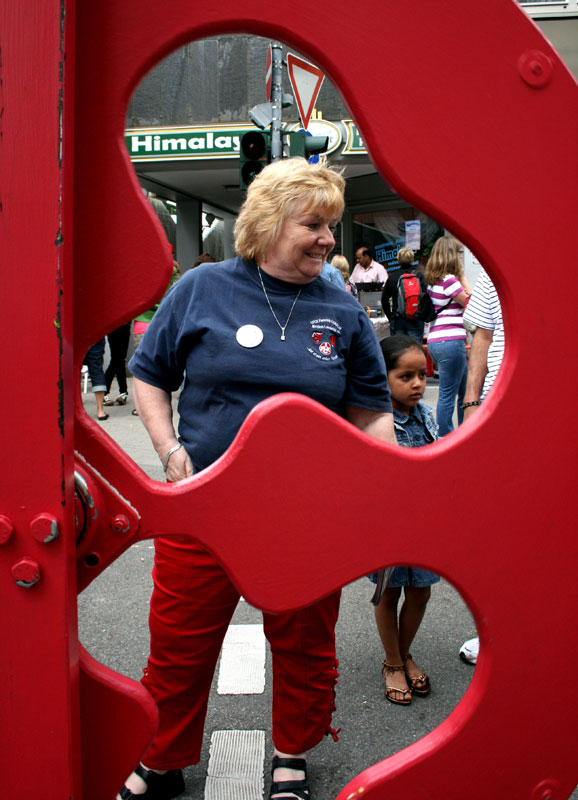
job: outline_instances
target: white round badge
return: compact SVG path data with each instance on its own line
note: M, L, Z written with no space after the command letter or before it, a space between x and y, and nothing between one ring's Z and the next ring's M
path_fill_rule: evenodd
M249 324L248 325L244 325L237 330L236 335L236 339L239 344L246 348L253 348L259 345L263 339L263 331L258 326Z

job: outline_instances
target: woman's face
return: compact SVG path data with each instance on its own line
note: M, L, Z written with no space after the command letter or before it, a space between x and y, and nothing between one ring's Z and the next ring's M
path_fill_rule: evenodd
M333 234L339 218L325 216L326 212L295 212L286 219L277 240L261 261L260 266L269 274L284 281L300 284L308 284L321 274L324 262L336 243Z

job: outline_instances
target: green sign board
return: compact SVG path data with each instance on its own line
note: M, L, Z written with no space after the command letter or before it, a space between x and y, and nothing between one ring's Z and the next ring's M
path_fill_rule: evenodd
M167 128L144 128L126 129L125 134L125 141L131 160L137 162L146 161L205 160L239 157L240 141L244 133L256 128L246 125L219 125L210 127L194 126ZM342 153L352 155L365 155L366 151L355 125L352 120L346 120L341 123L345 128L347 139ZM341 143L341 132L337 124L324 121L315 121L316 125L331 126L330 137L334 139L330 151L338 148Z
M245 132L254 128L245 126L194 127L162 129L132 129L125 131L125 140L130 157L132 161L159 160L175 160L229 158L238 156L240 147L240 139Z
M359 132L355 124L352 120L344 120L343 123L345 126L347 134L347 139L343 150L343 154L347 155L362 154L366 154L367 152Z

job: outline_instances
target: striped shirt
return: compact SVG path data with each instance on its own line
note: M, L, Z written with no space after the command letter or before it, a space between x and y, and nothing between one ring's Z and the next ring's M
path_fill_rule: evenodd
M428 286L427 290L432 300L435 309L438 314L436 318L431 324L427 338L428 342L434 342L450 340L466 340L466 332L462 322L463 313L463 305L452 299L465 290L454 274L447 274L444 279L433 286Z
M469 303L463 317L469 322L483 329L493 331L493 337L488 351L487 362L488 371L484 381L481 399L485 397L493 384L495 378L500 367L504 353L505 341L501 306L496 290L486 272L482 269Z

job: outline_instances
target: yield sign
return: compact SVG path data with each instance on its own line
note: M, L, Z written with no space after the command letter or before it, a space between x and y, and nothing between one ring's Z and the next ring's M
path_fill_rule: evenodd
M288 52L287 57L287 64L289 79L294 92L302 125L307 130L311 116L324 76L323 72L317 67Z

